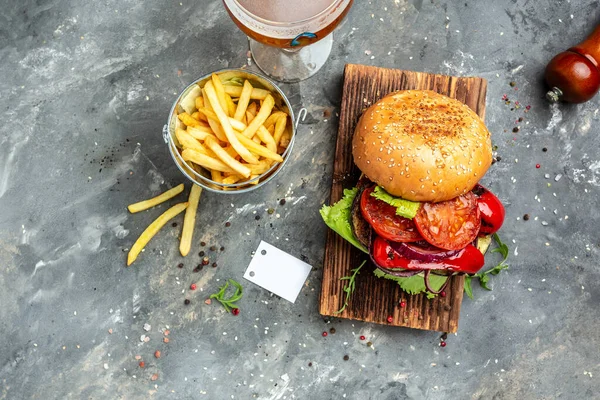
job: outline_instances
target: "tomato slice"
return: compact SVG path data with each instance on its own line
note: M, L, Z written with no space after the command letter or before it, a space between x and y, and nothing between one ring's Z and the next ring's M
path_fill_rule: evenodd
M396 208L370 195L375 188L371 187L363 191L360 203L362 215L373 228L378 235L389 240L399 242L410 242L422 240L422 238L415 226L413 220L396 215Z
M386 269L421 270L445 270L453 272L462 272L470 274L476 274L483 266L485 261L482 253L472 244L468 244L452 256L442 259L434 261L423 261L411 260L404 257L393 248L387 241L382 238L377 236L374 240L372 250L372 256L374 261L377 265Z
M481 225L480 212L478 206L477 197L472 192L468 192L451 200L435 203L424 202L419 209L414 219L415 225L420 233L426 241L435 246L448 250L458 250L463 248L476 239Z
M494 194L484 187L478 184L473 191L477 196L478 207L481 215L481 222L480 233L485 234L492 234L498 231L502 225L505 217L505 210L503 205L499 199Z

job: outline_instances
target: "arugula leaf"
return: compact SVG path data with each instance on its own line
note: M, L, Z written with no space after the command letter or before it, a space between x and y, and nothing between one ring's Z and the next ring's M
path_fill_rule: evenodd
M387 274L379 269L375 269L374 274L378 277L396 281L400 285L401 289L409 294L417 294L426 292L427 298L431 299L436 297L436 295L427 291L424 280L424 275L422 273L408 277L399 277ZM429 276L429 283L431 288L436 291L439 291L449 277L431 274Z
M349 280L348 284L345 286L343 290L346 294L343 306L337 311L336 310L335 315L344 311L348 304L349 299L355 289L355 277L359 274L360 270L366 262L365 259L360 265L360 266L356 268L351 270L352 274L351 276L345 276L339 279L342 280Z
M415 202L392 196L392 195L387 192L380 186L376 186L374 190L371 194L371 196L388 204L396 208L396 214L406 218L413 219L415 216L420 206L420 202Z
M327 226L336 232L342 237L360 250L368 254L368 250L356 239L353 233L350 221L352 204L358 193L358 188L351 189L345 189L343 198L334 204L329 206L324 205L320 210L320 213Z
M243 288L239 283L232 279L228 279L228 281L220 288L218 292L211 295L210 296L211 299L215 299L221 303L227 312L231 312L231 309L238 308L235 302L240 300L243 295ZM235 287L235 292L231 297L227 298L225 296L226 291L230 284Z
M471 285L472 277L468 275L465 276L464 286L464 290L467 295L470 299L473 299L472 287Z
M487 290L493 290L487 285L490 279L490 275L498 275L501 271L509 268L509 265L504 262L508 259L509 254L509 250L507 245L501 241L496 232L492 236L497 246L497 247L490 251L500 253L503 257L499 264L492 268L486 271L477 273L478 274L473 275L473 278L478 278L480 283L481 287ZM469 290L470 288L470 278L472 277L467 277L465 281L465 291L467 291L467 279L469 279ZM471 299L473 297L467 293Z
M499 252L503 257L502 263L503 262L508 258L508 254L509 250L507 245L501 241L497 233L492 234L495 242L499 246L491 251L492 253L497 252Z

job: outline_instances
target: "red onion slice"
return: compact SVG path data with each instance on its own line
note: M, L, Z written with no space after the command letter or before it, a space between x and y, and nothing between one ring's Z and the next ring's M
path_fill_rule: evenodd
M431 245L423 241L419 242L406 243L394 242L388 241L389 245L402 256L407 259L425 262L436 262L456 255L461 250L445 250Z

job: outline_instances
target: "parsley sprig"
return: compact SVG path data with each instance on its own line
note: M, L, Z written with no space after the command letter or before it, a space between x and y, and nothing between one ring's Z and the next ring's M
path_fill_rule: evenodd
M487 285L490 279L490 275L498 275L501 271L510 268L505 262L508 258L509 252L508 246L501 241L496 232L492 236L497 246L497 247L490 251L494 254L496 252L501 254L503 258L498 265L486 271L478 273L472 276L466 276L465 279L464 289L469 298L473 299L473 296L471 282L473 278L478 278L481 287L487 290L493 290Z
M238 308L235 302L240 300L243 295L243 288L239 283L232 279L228 279L228 281L221 287L220 287L218 292L210 296L211 299L215 299L223 305L227 312L231 312L231 309ZM230 297L226 299L226 292L230 284L235 288L234 294Z
M352 274L349 276L345 276L339 279L348 281L343 290L346 294L343 306L337 311L334 313L337 314L343 312L348 305L349 300L351 296L355 289L355 281L356 277L359 273L361 268L363 267L366 262L366 260L361 263L359 267L351 270Z

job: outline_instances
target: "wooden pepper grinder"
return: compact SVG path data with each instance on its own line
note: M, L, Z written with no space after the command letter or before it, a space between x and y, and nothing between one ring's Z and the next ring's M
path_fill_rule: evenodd
M600 88L600 25L598 25L592 33L581 43L559 54L552 59L547 66L545 72L545 79L551 90L546 94L546 98L551 102L555 102L562 101L574 103L582 103L592 98Z

